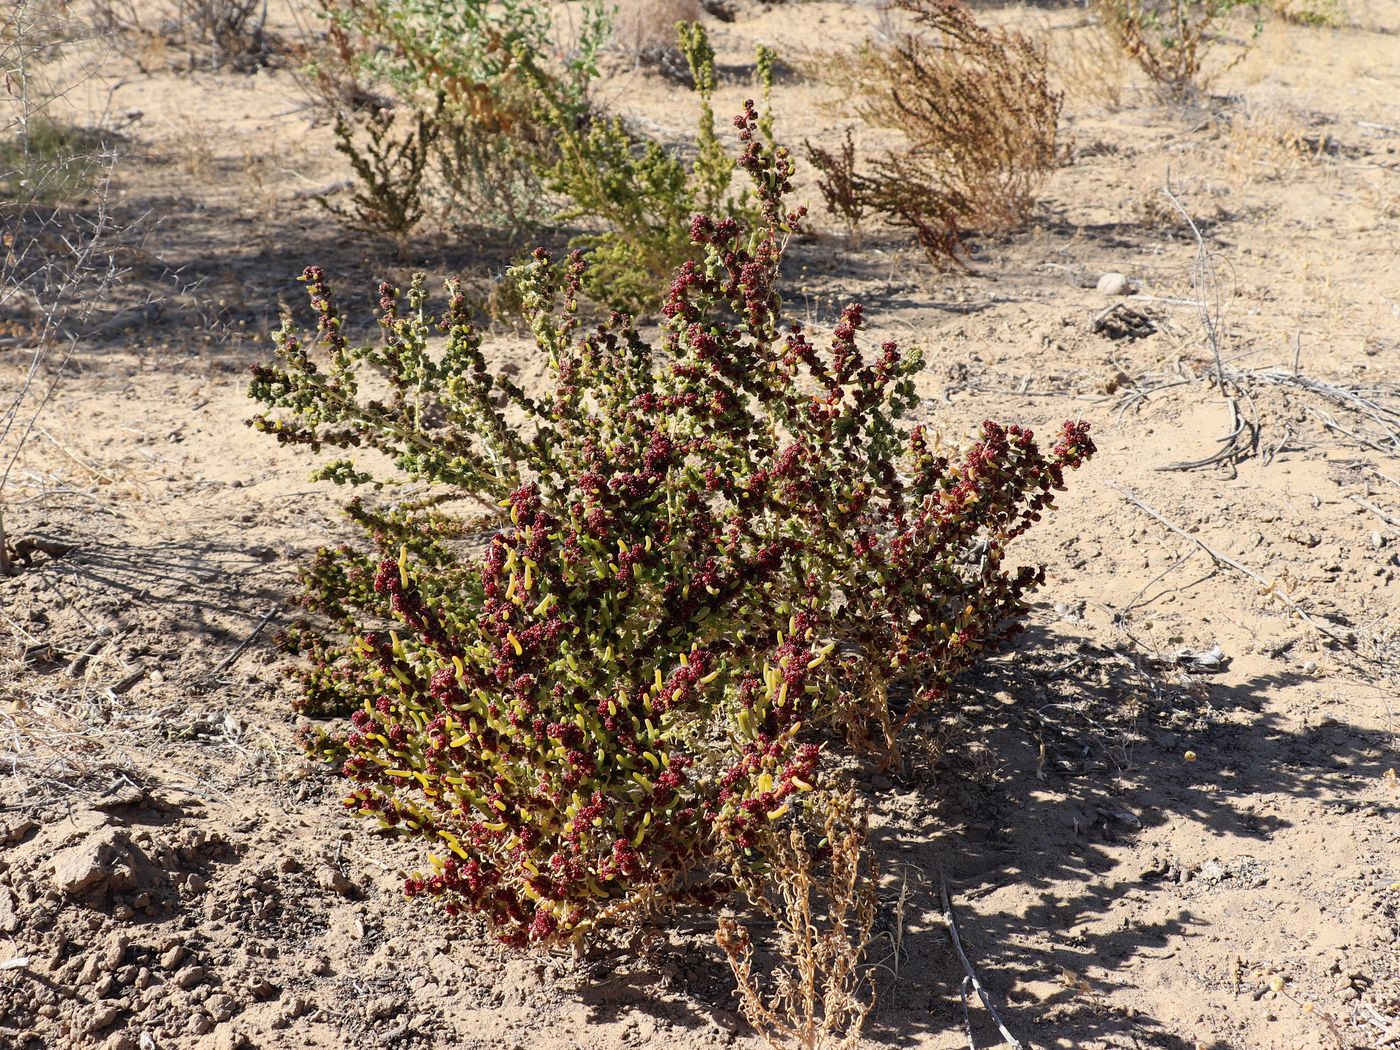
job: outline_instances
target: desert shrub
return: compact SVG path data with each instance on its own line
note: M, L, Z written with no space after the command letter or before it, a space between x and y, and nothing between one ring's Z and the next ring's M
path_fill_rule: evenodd
M592 119L587 94L610 25L602 3L592 0L583 5L571 39L563 40L566 29L560 7L515 0L499 3L473 0L320 0L327 41L308 56L307 70L318 94L344 115L344 104L374 93L387 95L433 126L435 179L429 188L441 197L439 213L447 219L469 214L474 222L518 226L542 217L547 211L537 172L555 159L554 129L540 122L541 113L568 127L582 126Z
M249 71L267 63L270 42L266 30L266 0L161 0L155 5L127 0L92 0L93 24L146 72L157 64L188 70L233 67Z
M763 874L765 835L804 807L833 728L857 742L892 737L900 721L938 699L949 680L1012 631L1039 572L1002 568L1003 545L1047 511L1064 472L1094 451L1084 423L1069 423L1048 457L1025 430L986 423L975 440L954 448L900 422L916 402L912 379L920 360L887 342L870 356L858 346L863 313L853 304L823 348L782 314L777 282L786 242L803 215L783 207L793 167L785 149L770 146L751 102L737 122L759 217L752 228L698 214L686 223L696 253L671 280L658 346L620 312L586 324L578 303L590 263L577 250L561 265L541 251L515 272L524 315L554 380L533 395L493 371L455 284L442 311L430 310L421 276L402 297L380 286L380 342L354 346L320 271L305 274L325 353L313 355L288 322L277 337L278 363L256 368L250 391L266 408L253 424L288 444L373 451L377 458L330 460L317 476L385 491L412 485L401 501L351 503L368 542L323 550L304 575L306 618L287 639L303 655L301 709L308 714L351 714L351 725L310 732L307 740L353 783L346 807L429 847L433 870L408 877L407 889L484 915L509 943L567 940L633 912L726 889L740 873ZM918 691L891 702L892 683L917 680Z
M854 237L858 232L867 208L868 187L859 174L856 161L856 148L852 129L848 127L839 152L827 151L809 141L805 143L809 160L819 172L818 187L829 213L842 219L846 226L848 235Z
M636 65L658 66L669 71L674 67L678 73L684 64L684 58L677 46L676 27L678 23L695 23L702 16L699 0L622 0L617 4L613 20L612 46Z
M522 2L449 4L444 0L323 0L330 32L320 60L307 66L317 95L340 107L340 100L372 98L381 89L405 105L424 133L395 145L393 164L385 165L383 129L374 127L374 106L350 116L337 107L342 152L349 154L359 183L358 201L374 203L377 217L407 211L378 206L389 201L437 199L431 212L446 221L517 228L545 216L586 227L572 243L591 253L585 291L601 303L633 310L659 307L658 287L690 250L686 234L692 213L718 211L751 222L756 213L748 194L730 192L734 163L717 139L711 101L716 86L714 56L704 29L696 22L678 22L671 30L700 102L693 159L592 108L587 93L609 25L600 3L586 5L572 46L561 51L554 38L560 34L547 8ZM427 142L434 178L428 178L397 146ZM756 64L765 99L772 88L773 53L760 46ZM352 214L360 226L382 224L362 221L367 209L357 204ZM771 139L771 114L765 114L760 126Z
M1159 88L1175 98L1186 97L1200 86L1208 53L1215 41L1214 32L1218 24L1234 11L1247 5L1258 9L1258 5L1244 0L1095 0L1095 7L1106 30L1122 49L1150 78ZM1262 25L1256 20L1255 35ZM1241 51L1234 61L1239 61L1245 52Z
M425 215L423 182L430 156L439 128L430 116L418 115L412 128L395 136L393 111L371 110L363 121L364 140L356 138L356 125L343 115L336 116L336 150L349 159L357 181L347 206L319 196L317 202L351 228L389 236L398 244L401 255L406 251L408 235Z
M1024 222L1033 211L1041 184L1057 162L1057 130L1062 97L1051 87L1044 48L1022 33L979 25L972 10L957 0L897 0L893 7L909 15L909 26L894 33L888 46L869 42L857 52L820 55L821 76L840 86L854 112L868 124L900 133L905 142L900 148L881 152L855 174L854 146L838 156L809 147L809 158L828 180L843 180L846 194L895 223L912 229L928 254L936 260L953 259L965 231L1001 229Z
M550 112L547 122L557 130L558 161L546 173L547 184L566 203L556 217L559 221L587 220L599 229L576 237L572 243L590 253L585 289L598 301L635 312L660 306L657 289L690 252L689 219L695 212L718 213L752 222L757 211L749 195L730 193L735 164L717 138L711 100L716 87L714 52L700 23L680 23L675 29L699 102L695 159L689 166L677 152L635 133L619 118L599 118L584 126L572 126L563 112ZM772 119L766 103L772 85L773 53L760 45L756 63L766 109L757 126L771 142Z

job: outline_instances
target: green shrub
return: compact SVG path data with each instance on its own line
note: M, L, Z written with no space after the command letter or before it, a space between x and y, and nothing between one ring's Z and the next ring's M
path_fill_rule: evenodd
M610 29L602 0L588 0L580 7L575 37L565 42L556 6L516 0L321 0L321 11L331 29L334 47L325 49L308 65L322 84L356 85L356 96L369 89L386 92L420 119L432 120L436 177L430 188L440 196L442 216L471 215L473 224L494 223L515 226L543 217L539 169L555 160L552 129L540 124L537 116L547 109L560 124L576 128L590 120L588 89L597 72L596 59Z
M1249 6L1258 12L1260 7L1251 0L1095 0L1095 6L1109 35L1166 94L1183 99L1201 86L1207 54L1216 42L1214 33L1218 24L1237 9ZM1263 26L1255 17L1255 38ZM1243 50L1233 61L1238 62L1244 55Z
M690 166L675 152L628 129L620 118L599 118L583 126L571 122L568 113L553 107L543 121L557 131L558 160L545 174L547 185L566 203L556 217L560 221L587 220L601 229L575 237L572 246L584 248L590 256L584 287L596 301L633 312L657 308L662 300L657 294L665 279L690 254L689 222L695 213L722 214L750 223L758 218L757 206L747 193L730 193L735 164L717 138L711 100L716 87L714 52L700 23L679 23L676 30L700 105L696 134L696 158ZM772 87L773 53L760 45L756 65L766 101ZM765 105L765 114L759 118L761 131L772 144L772 118Z
M414 496L377 508L351 502L369 543L322 551L305 575L307 616L287 640L302 655L303 712L351 715L351 727L310 731L307 742L353 782L346 806L428 846L433 870L408 877L407 889L484 915L509 943L569 940L622 916L682 898L705 898L767 870L761 844L821 782L820 757L838 728L853 742L892 741L899 723L938 698L951 678L1012 631L1038 571L1002 569L1003 546L1048 510L1064 473L1094 451L1084 423L1067 423L1052 455L1041 455L1028 431L986 423L978 437L957 450L899 422L916 403L912 379L920 361L887 342L870 356L858 346L862 310L852 305L823 349L782 312L777 280L786 243L804 213L783 208L792 169L786 150L768 145L752 102L737 122L760 216L754 227L697 214L686 226L701 257L684 263L669 286L660 345L652 345L625 314L586 324L578 302L589 264L578 250L561 266L541 251L516 272L524 315L554 378L550 389L532 394L493 373L457 285L441 313L429 310L421 276L403 299L381 285L380 343L352 346L320 270L305 274L326 353L315 358L287 324L278 336L279 363L255 369L251 392L267 409L253 423L290 445L373 450L397 469L379 476L348 458L322 465L317 475L348 485L412 483ZM917 680L917 696L898 710L888 701L892 683Z
M335 127L336 150L348 158L357 179L347 206L324 197L316 198L319 204L350 228L389 236L398 244L401 255L406 253L408 235L425 215L423 185L431 150L440 128L430 117L420 115L411 129L400 138L393 134L393 114L386 110L372 111L364 121L365 140L356 139L356 125L342 115L337 115Z

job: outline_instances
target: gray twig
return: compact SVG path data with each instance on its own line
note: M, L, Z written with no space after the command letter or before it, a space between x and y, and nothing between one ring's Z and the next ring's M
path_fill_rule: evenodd
M1120 493L1127 501L1179 536L1194 544L1206 553L1219 565L1233 569L1258 583L1316 630L1346 648L1352 648L1352 643L1312 616L1274 583L1270 582L1238 561L1216 550L1170 521L1123 486L1109 481L1109 486Z
M211 676L217 676L233 664L242 653L246 651L276 614L279 607L274 604L265 614L249 635L222 661L211 671Z
M1400 528L1400 520L1392 516L1380 508L1361 497L1356 495L1351 495L1349 498L1360 506L1378 517L1384 522L1390 526Z
M967 1013L967 988L969 984L977 993L983 1005L993 1019L1010 1050L1024 1050L1024 1044L1014 1037L1004 1022L989 993L982 984L963 947L956 919L945 880L940 880L940 893L943 917L956 952L964 968L966 976L963 983L963 1001L970 1048L976 1050L972 1037L970 1019Z

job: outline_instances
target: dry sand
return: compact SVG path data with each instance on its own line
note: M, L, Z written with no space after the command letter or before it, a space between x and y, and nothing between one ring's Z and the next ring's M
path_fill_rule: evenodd
M1067 416L1091 419L1100 452L1017 554L1050 567L1025 636L959 687L937 746L890 776L870 772L881 886L879 1004L865 1035L870 1047L963 1047L960 966L937 914L940 871L954 893L966 946L1014 1033L1036 1047L1374 1048L1400 1041L1400 697L1400 449L1374 421L1301 381L1365 393L1400 411L1400 4L1349 7L1351 28L1309 30L1270 17L1257 47L1193 105L1162 105L1122 63L1088 63L1081 9L992 7L987 17L1050 33L1066 84L1067 163L1053 174L1034 228L975 241L971 274L939 274L897 232L875 229L851 245L804 180L815 229L791 250L789 307L827 325L848 297L863 300L874 331L926 350L923 418L952 434L990 418L1050 429ZM340 814L337 784L300 757L273 634L301 561L345 529L333 491L307 482L308 464L247 429L246 368L267 357L280 303L302 304L293 276L313 262L368 309L373 280L410 271L497 275L513 248L494 236L425 236L404 264L384 244L343 232L307 196L348 174L289 72L149 73L116 54L105 65L126 154L116 184L126 213L149 213L151 229L122 294L163 299L124 332L79 347L4 493L11 536L57 538L73 548L0 583L0 968L0 1045L32 1048L653 1047L754 1046L705 915L686 915L639 957L600 951L586 960L508 955L475 928L401 899L396 885L416 857ZM738 4L736 21L711 27L722 61L721 114L747 94L753 41L785 54L863 33L872 9L840 3ZM1232 425L1191 296L1196 243L1161 191L1169 182L1229 272L1221 353L1247 380L1259 446L1237 465L1170 473L1161 467L1211 455ZM680 137L691 103L670 80L624 68L604 88L618 109ZM842 120L820 105L824 90L788 71L775 94L780 139L837 142ZM542 373L537 355L504 328L491 344L528 381ZM1096 322L1113 306L1152 333L1115 339ZM1093 286L1102 272L1127 274L1139 294L1108 298ZM1177 653L1216 647L1223 667L1183 667ZM0 382L16 381L24 354L0 354ZM983 1012L973 1010L978 1047L999 1038ZM1269 585L1213 561L1200 544L1231 558ZM270 611L273 620L234 661L221 666ZM1128 502L1128 491L1182 532Z

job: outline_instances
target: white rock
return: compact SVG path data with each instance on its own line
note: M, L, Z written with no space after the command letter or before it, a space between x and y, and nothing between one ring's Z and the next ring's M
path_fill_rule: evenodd
M1107 296L1124 296L1130 294L1134 291L1132 283L1125 274L1114 272L1109 272L1101 275L1097 285L1097 290Z

